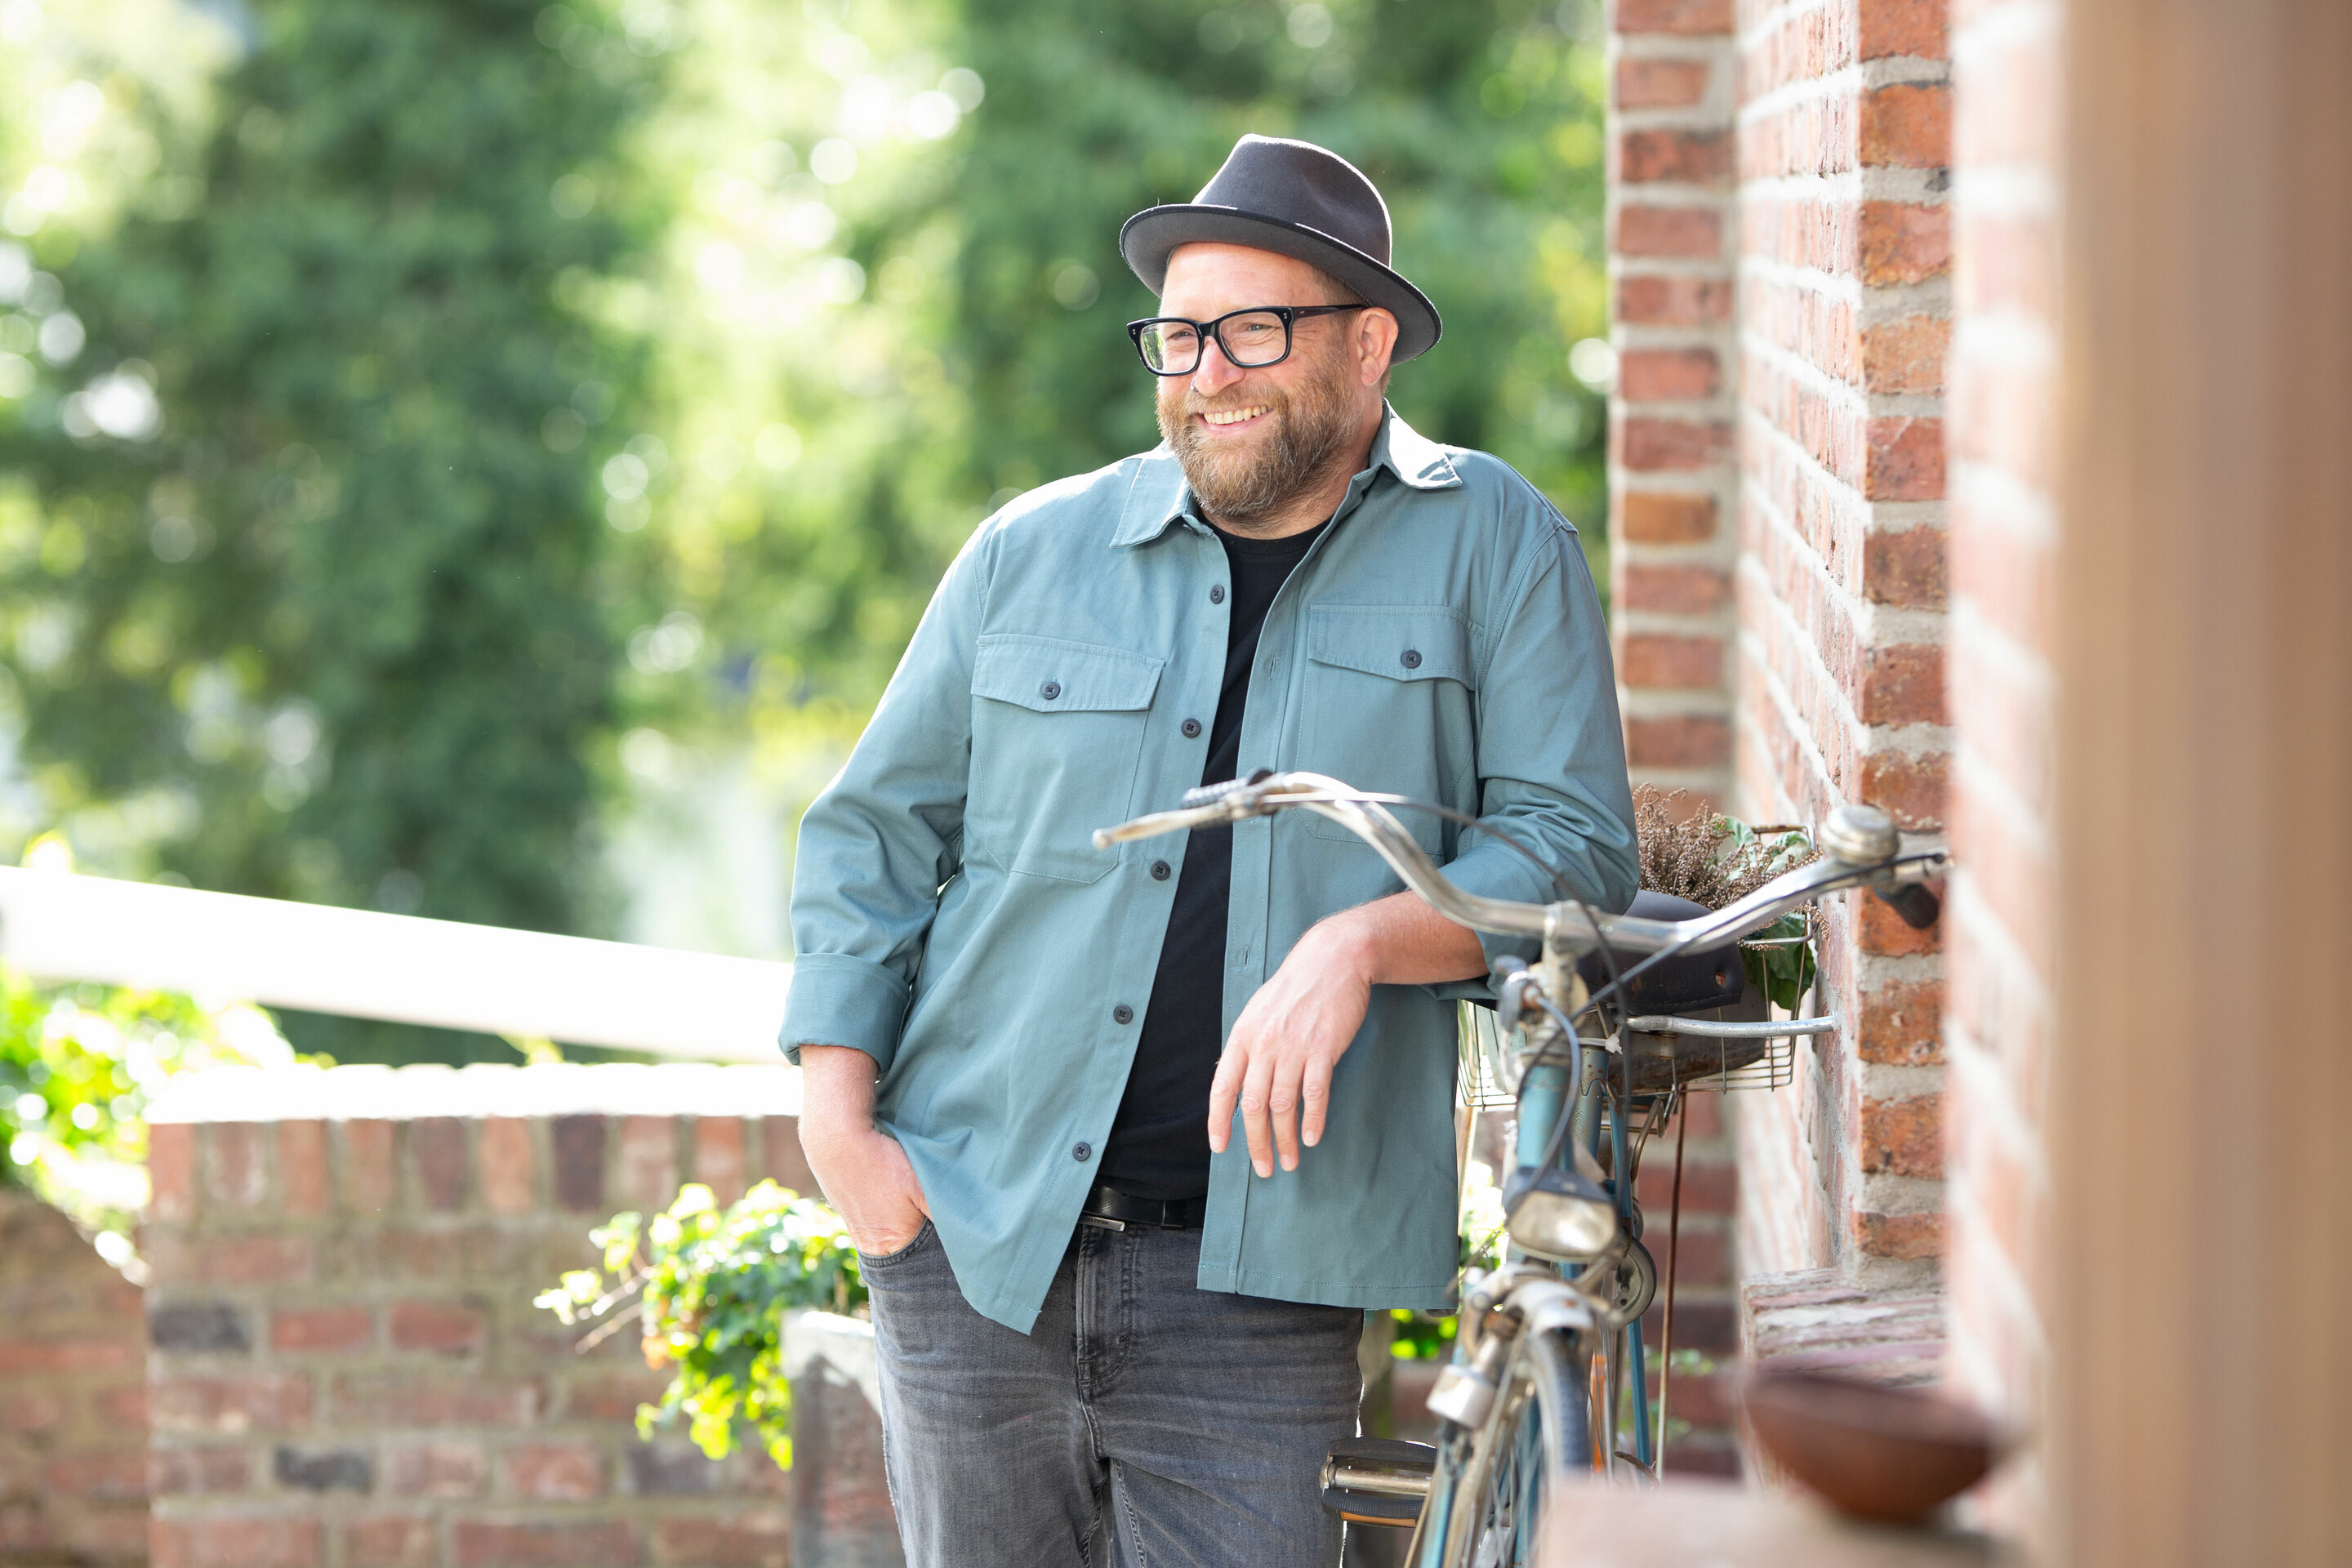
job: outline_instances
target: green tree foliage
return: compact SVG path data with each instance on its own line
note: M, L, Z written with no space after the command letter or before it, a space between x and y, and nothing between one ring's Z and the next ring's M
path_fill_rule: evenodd
M202 825L159 846L160 867L201 885L560 931L586 919L596 741L610 711L614 648L598 581L605 528L586 502L602 454L586 439L552 449L542 424L598 417L635 395L642 356L564 302L623 266L655 226L649 205L631 202L617 151L658 87L619 25L584 6L554 49L534 34L536 7L496 0L395 0L362 7L282 3L261 6L253 47L220 84L221 121L199 153L203 196L177 216L136 215L64 268L65 289L89 338L63 383L81 391L32 399L0 448L19 486L5 522L7 589L51 614L56 635L15 658L27 758L48 766L58 805L159 791ZM604 199L562 202L565 181L590 182Z

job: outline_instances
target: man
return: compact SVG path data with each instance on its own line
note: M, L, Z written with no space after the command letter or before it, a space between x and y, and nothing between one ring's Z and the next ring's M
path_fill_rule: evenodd
M1497 833L1467 832L1428 814L1411 824L1457 883L1488 896L1549 901L1556 889L1496 834L1517 837L1594 905L1622 910L1637 883L1632 815L1604 627L1573 531L1525 480L1495 458L1428 442L1385 407L1389 370L1437 341L1436 310L1391 267L1387 208L1363 174L1319 147L1245 136L1195 203L1150 209L1125 226L1121 249L1161 309L1129 331L1158 385L1161 448L1027 494L982 526L950 568L852 759L803 822L793 910L799 956L782 1040L803 1066L803 1141L811 1166L861 1250L873 1300L891 1489L913 1564L1335 1564L1340 1539L1315 1482L1327 1442L1355 1432L1363 1309L1444 1305L1455 1270L1454 999L1483 995L1489 960L1532 950L1453 926L1405 891L1370 848L1309 815L1096 850L1090 831L1175 803L1186 788L1267 767L1308 769L1481 816Z

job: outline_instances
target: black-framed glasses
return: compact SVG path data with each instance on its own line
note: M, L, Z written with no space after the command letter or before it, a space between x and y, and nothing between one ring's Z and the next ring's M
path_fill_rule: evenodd
M1128 323L1128 330L1144 363L1153 374L1165 377L1189 375L1197 369L1206 342L1213 335L1229 362L1238 369L1262 368L1280 363L1291 353L1294 323L1300 319L1370 308L1365 303L1306 307L1271 306L1235 310L1206 322L1177 318L1150 318Z

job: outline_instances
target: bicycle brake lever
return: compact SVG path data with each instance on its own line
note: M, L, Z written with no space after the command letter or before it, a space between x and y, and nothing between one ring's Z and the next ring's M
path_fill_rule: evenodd
M1180 800L1179 809L1189 810L1213 805L1239 792L1254 788L1275 775L1272 769L1261 768L1246 777L1196 787L1186 791Z

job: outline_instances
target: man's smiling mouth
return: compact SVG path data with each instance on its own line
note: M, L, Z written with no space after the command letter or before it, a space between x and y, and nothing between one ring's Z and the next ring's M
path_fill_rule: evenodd
M1201 417L1212 426L1223 426L1241 423L1269 412L1268 405L1253 405L1245 408L1202 412Z

